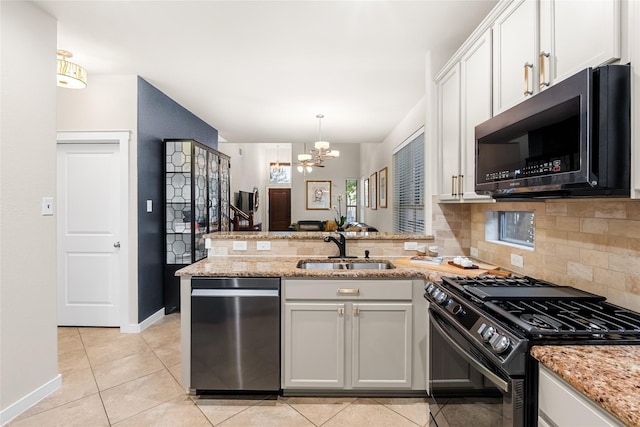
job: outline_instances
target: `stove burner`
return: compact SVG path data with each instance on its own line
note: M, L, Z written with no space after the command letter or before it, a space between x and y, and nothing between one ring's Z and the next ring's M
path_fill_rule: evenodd
M527 323L540 329L559 331L562 326L562 324L558 322L546 315L542 314L533 314L525 313L520 316L521 319Z

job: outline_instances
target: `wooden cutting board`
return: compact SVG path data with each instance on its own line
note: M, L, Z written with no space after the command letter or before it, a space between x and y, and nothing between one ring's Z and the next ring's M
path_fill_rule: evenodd
M474 265L478 265L478 269L467 269L448 264L449 259L444 259L440 265L424 262L411 262L411 258L397 258L392 260L392 261L396 266L430 270L454 274L474 277L485 273L490 270L498 269L498 266L474 261Z

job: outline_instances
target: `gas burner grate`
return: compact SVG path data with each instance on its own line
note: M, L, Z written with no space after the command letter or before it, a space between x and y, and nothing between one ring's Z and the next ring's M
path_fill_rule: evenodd
M598 301L594 302L574 300L570 301L495 301L486 303L485 307L496 314L509 323L517 327L532 337L543 337L580 336L592 338L615 339L624 336L640 339L640 314L605 302Z

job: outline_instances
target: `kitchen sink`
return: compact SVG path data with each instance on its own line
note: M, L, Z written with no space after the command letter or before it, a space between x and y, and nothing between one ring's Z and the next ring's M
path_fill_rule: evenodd
M320 261L311 260L299 261L296 267L302 269L325 270L383 270L396 268L390 261L328 261L324 260Z

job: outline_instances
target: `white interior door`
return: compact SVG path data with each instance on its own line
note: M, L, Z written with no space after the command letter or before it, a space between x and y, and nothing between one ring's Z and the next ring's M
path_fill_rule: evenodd
M122 237L120 215L121 208L120 187L120 148L118 143L73 143L58 145L58 174L57 178L58 218L58 324L81 326L120 326L120 270L121 260L120 241Z

